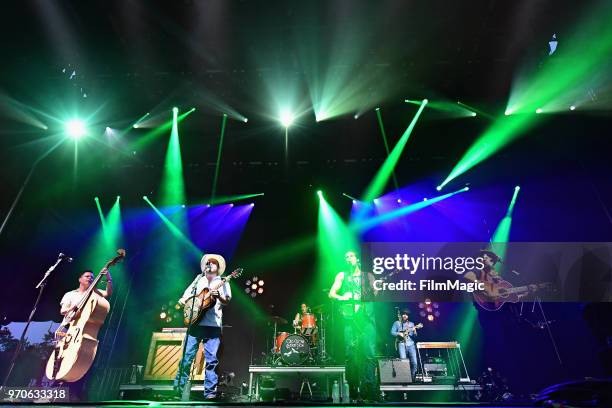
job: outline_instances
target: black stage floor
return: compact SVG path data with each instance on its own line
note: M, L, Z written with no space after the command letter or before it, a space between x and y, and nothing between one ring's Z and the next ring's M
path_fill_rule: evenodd
M123 400L115 401L104 401L81 403L64 403L60 404L52 403L16 403L0 405L1 406L36 406L59 407L120 407L124 408L129 407L195 407L200 406L215 407L215 406L228 408L235 407L255 406L260 407L282 407L282 406L311 408L318 407L327 407L340 406L348 408L355 407L368 407L372 406L389 407L469 407L485 407L489 408L498 407L533 407L537 405L525 404L498 404L476 403L426 403L394 402L374 403L352 404L330 404L295 402L280 402L276 403L264 402L251 403L247 402L241 403L232 402L204 401L193 401L187 402L175 401L166 401L162 402L142 400L135 400L131 401Z

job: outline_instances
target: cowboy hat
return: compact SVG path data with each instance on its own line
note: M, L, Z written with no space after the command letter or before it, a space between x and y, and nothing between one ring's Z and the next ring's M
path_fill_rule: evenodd
M200 264L202 273L203 272L205 272L206 264L211 260L215 259L218 263L219 268L218 269L218 275L220 276L225 272L226 266L226 262L222 255L215 254L205 254L202 258Z

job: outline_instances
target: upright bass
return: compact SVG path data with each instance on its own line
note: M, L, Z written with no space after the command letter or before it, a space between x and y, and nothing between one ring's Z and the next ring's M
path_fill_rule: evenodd
M103 324L110 309L110 303L94 291L102 276L106 275L108 269L123 259L126 253L124 249L118 249L115 257L108 261L86 291L76 308L68 313L65 318L65 323L60 326L55 333L55 346L46 366L46 376L52 380L71 382L77 381L85 375L93 363L96 354L98 343L97 336L100 328Z

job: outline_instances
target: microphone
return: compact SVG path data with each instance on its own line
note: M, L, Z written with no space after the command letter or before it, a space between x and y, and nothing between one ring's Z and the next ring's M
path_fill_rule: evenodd
M59 259L65 260L65 261L69 262L69 263L73 261L73 258L68 256L67 255L63 253L59 253Z

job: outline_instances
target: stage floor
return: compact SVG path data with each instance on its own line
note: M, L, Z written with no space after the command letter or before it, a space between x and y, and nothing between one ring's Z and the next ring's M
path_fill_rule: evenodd
M188 402L174 401L166 401L162 402L145 400L128 400L124 401L91 401L93 402L63 404L45 403L27 404L21 403L20 406L37 406L60 407L105 407L109 408L116 407L145 407L149 406L162 407L190 407L201 406L238 407L252 406L265 407L280 407L285 406L296 407L306 407L310 408L319 407L323 407L340 406L349 408L354 407L368 407L372 406L389 407L492 407L514 407L518 408L525 407L533 407L536 405L522 404L506 404L466 403L459 402L453 403L425 403L393 402L358 404L330 404L312 403L312 404L301 402L297 403L287 402L270 403L270 402L251 403L247 402L224 402L216 401L212 402L202 401L192 401ZM8 404L1 406L11 406Z

